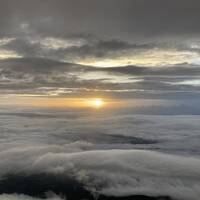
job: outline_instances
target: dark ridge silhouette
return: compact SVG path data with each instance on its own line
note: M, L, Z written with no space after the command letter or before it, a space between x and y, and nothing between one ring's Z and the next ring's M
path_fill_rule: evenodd
M77 181L72 177L61 174L61 175L52 175L42 173L42 174L25 175L19 174L8 174L0 180L0 194L22 194L45 199L49 194L53 193L59 195L65 199L70 200L127 200L173 200L169 197L150 197L143 195L139 195L127 196L121 197L107 196L100 194L93 194L85 188L83 184Z

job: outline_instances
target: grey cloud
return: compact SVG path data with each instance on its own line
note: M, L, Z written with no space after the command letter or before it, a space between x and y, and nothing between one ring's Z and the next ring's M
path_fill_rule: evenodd
M109 57L107 58L121 56L127 53L128 50L137 51L135 50L139 51L141 50L145 51L154 47L153 45L149 44L130 44L126 42L118 40L100 40L95 43L90 45L90 44L85 45L80 47L73 47L68 49L64 49L60 51L64 53L63 54L69 55L77 57L90 57Z
M121 38L125 37L134 40L148 40L155 37L159 39L161 37L170 39L170 37L177 38L177 34L181 33L181 37L198 36L200 30L198 22L200 5L198 0L186 1L188 0L174 0L166 1L152 0L150 3L143 0L110 0L109 2L105 0L101 1L95 0L87 0L83 2L68 0L61 0L58 2L54 0L51 0L47 2L42 2L38 0L34 1L19 0L17 4L14 0L1 0L1 34L13 34L11 33L22 34L20 28L20 24L26 23L30 25L35 32L46 35L63 36L74 33L90 33L104 35L111 35L115 37Z
M122 40L112 39L103 40L98 38L93 37L85 38L76 38L76 40L81 39L85 40L85 44L80 44L80 46L73 46L65 48L64 46L57 49L53 49L50 47L46 48L42 45L42 41L44 41L46 37L40 37L33 42L33 38L29 37L17 38L2 46L1 48L14 51L18 54L24 57L41 57L52 58L58 60L64 60L68 59L76 62L76 58L89 58L98 57L96 58L106 57L110 58L125 55L131 51L143 52L156 47L156 45L152 44L134 44L126 42ZM69 36L64 38L66 40L70 40L74 38ZM60 38L52 38L56 40Z
M46 59L38 58L24 58L22 59L12 59L1 61L0 66L0 88L5 91L0 93L12 93L19 94L17 93L28 94L44 94L61 89L64 94L70 95L70 93L75 94L79 93L79 95L89 94L86 89L96 90L95 89L111 88L114 84L108 83L104 83L100 80L86 80L79 78L80 74L94 69L89 67L68 63L64 63L56 61Z
M34 57L38 56L42 56L41 53L42 50L39 44L31 44L29 40L27 39L17 38L19 39L15 39L7 44L2 46L2 48L9 50L13 50L14 51L20 55L24 56L25 57L36 56Z
M118 67L112 68L114 67L102 69L103 70L112 72L116 72L127 74L140 75L155 76L153 75L162 76L196 76L200 75L200 69L198 65L195 65L187 63L183 63L175 65L171 66L159 67L154 68L150 67L140 67L131 65L129 66Z
M104 95L117 98L117 97L124 98L141 97L145 98L149 97L154 98L171 98L176 98L185 96L186 99L190 92L190 96L197 96L194 98L198 98L199 85L184 84L184 81L198 79L198 74L200 74L199 67L186 64L178 65L173 67L153 68L132 66L109 68L98 68L90 66L85 66L69 63L62 62L41 58L22 58L20 59L14 59L2 60L0 63L0 82L1 94L34 94L43 95L56 94L59 96L75 96ZM103 75L95 78L90 77L90 73L96 73L98 74L103 72ZM111 82L113 77L118 81ZM124 78L124 82L119 81ZM82 77L84 73L86 77ZM106 76L108 78L102 78Z

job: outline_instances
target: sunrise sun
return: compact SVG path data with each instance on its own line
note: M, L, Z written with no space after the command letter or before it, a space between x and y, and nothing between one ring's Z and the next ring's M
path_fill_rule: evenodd
M97 99L96 101L95 99L95 106L97 106L98 107L103 105L103 101L101 99Z
M96 108L99 108L103 106L104 105L104 101L101 99L95 99L91 101L91 105Z

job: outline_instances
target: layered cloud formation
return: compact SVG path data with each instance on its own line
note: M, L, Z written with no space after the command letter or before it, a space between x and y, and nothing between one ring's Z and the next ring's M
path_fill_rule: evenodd
M199 78L200 70L198 62L199 53L198 46L192 46L188 47L187 44L177 44L177 46L161 43L132 43L127 41L112 39L100 39L94 36L79 36L60 38L53 37L33 36L25 33L25 37L18 36L14 37L1 37L0 42L1 59L0 62L0 85L1 95L36 96L72 97L95 96L104 96L110 98L131 98L168 99L199 99Z
M199 98L199 65L189 65L186 63L168 67L160 67L156 68L152 67L144 67L132 66L100 68L69 63L51 60L43 58L21 58L19 59L8 59L0 61L0 82L1 94L8 94L48 96L54 96L77 97L93 95L94 96L100 94L110 97L133 98L131 97L152 98L177 98L181 97L188 98L194 97Z
M59 4L52 0L48 4L37 1L29 2L21 0L18 5L11 1L2 1L3 9L1 13L0 52L0 85L2 94L40 95L55 96L76 96L87 95L95 92L102 95L117 96L129 98L140 96L151 98L157 96L163 98L199 98L199 41L198 36L199 30L197 25L199 3L195 0L190 3L177 0L172 2L164 2L164 5L155 0L150 3L126 0L123 4L119 1L101 2L89 0L83 3L61 0ZM170 11L171 15L167 16Z
M89 110L81 111L68 110L63 111L55 110L47 110L42 112L30 110L2 110L0 117L1 118L0 157L0 191L2 199L31 199L30 197L13 195L12 193L24 194L37 197L47 194L47 198L51 199L60 199L51 193L74 195L79 194L86 197L89 190L93 195L115 196L116 198L136 195L142 195L156 197L162 196L180 200L197 200L199 196L199 168L200 164L199 157L199 118L192 116L152 116L107 113L105 112L94 115ZM12 195L7 195L1 193L7 193ZM99 198L104 200L103 196Z

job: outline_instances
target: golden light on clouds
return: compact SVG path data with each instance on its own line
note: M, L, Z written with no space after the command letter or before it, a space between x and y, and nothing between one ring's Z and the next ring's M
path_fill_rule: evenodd
M81 60L77 63L84 65L89 65L99 67L114 67L132 65L148 67L160 67L168 65L172 65L186 62L191 63L194 59L199 58L199 54L195 52L185 51L179 51L175 49L154 49L150 50L141 52L128 52L123 55L111 58L89 58L82 60Z
M10 50L6 50L0 49L0 59L16 58L22 58L22 56L18 54L14 51Z
M16 106L35 107L44 107L48 108L52 107L61 108L99 108L103 107L108 104L101 98L55 98L31 96L22 96L8 95L4 95L6 96L1 95L0 104L1 105ZM13 100L14 98L14 102Z
M97 98L95 99L93 99L88 101L88 105L91 105L91 107L98 108L100 108L104 106L105 104L104 100Z
M30 97L32 96L27 97L23 96L7 95L0 95L0 106L18 107L43 108L57 108L64 109L71 108L75 109L88 108L95 110L106 110L113 109L126 108L133 107L131 108L143 107L151 105L164 105L167 103L164 101L156 100L134 99L126 99L102 98L97 98L92 97L90 98L63 98L35 97L37 96Z

